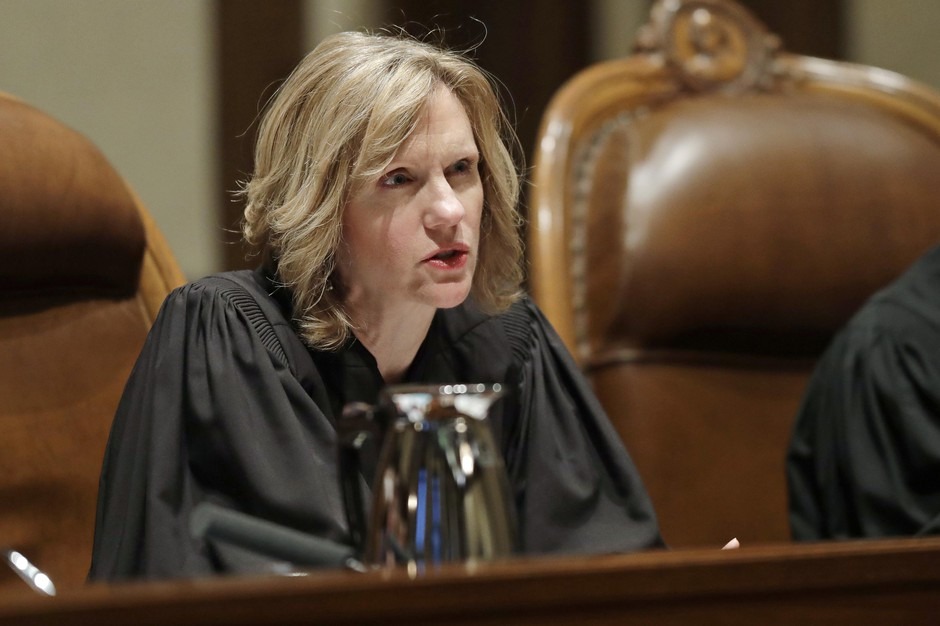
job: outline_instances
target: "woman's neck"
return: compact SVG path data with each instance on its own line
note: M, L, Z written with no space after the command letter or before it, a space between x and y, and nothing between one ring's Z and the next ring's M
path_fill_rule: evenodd
M418 305L394 313L387 311L368 313L360 311L350 311L350 316L354 323L354 333L357 339L374 357L385 384L399 383L413 361L428 332L435 312L433 308L422 305Z

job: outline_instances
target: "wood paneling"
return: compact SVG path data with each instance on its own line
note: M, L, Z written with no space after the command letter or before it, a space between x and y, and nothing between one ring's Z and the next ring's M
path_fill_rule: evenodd
M780 36L785 49L790 52L844 61L845 51L845 13L842 0L788 0L784 2L777 0L739 0L767 25L770 31Z
M215 7L217 35L217 62L219 86L217 145L219 157L218 211L225 269L251 267L257 264L256 258L246 259L247 248L242 244L239 230L244 204L233 196L233 192L252 170L257 118L265 103L280 83L300 60L304 52L303 9L301 0L279 0L275 2L258 2L254 0L216 0Z

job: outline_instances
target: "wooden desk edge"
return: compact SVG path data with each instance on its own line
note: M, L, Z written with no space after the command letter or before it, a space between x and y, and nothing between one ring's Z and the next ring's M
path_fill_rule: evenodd
M645 623L682 623L686 619L724 616L723 623L735 623L734 614L741 613L741 623L772 612L784 622L799 615L841 616L846 624L862 615L896 619L936 615L940 609L940 537L810 544L786 544L746 547L736 550L677 550L618 555L522 558L501 562L448 566L413 578L404 571L361 573L347 572L311 572L308 576L287 578L257 577L88 586L50 599L24 595L0 596L0 624L124 624L143 625L354 623L538 623L550 617L554 623L605 623L613 615L623 624L634 614Z

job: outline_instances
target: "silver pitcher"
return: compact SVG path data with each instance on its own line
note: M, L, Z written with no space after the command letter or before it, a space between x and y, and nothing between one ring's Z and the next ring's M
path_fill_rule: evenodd
M339 424L341 481L352 540L361 551L363 563L383 566L406 565L412 568L458 560L491 559L506 556L516 550L517 536L515 512L505 466L486 419L491 405L503 395L499 385L458 384L454 385L398 385L384 389L376 406L355 403L346 406ZM367 525L360 476L362 445L372 436L381 442L373 487L372 506Z

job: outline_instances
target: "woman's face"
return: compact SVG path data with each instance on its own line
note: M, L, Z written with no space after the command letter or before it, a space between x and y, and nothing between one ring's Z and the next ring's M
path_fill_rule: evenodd
M422 304L437 308L453 307L463 302L469 294L479 252L479 233L484 194L479 172L479 153L468 117L461 103L446 87L440 87L431 98L419 123L379 178L369 182L351 198L345 209L343 220L344 243L338 253L338 269L345 291L345 299L353 312L359 307L373 308L406 303Z

